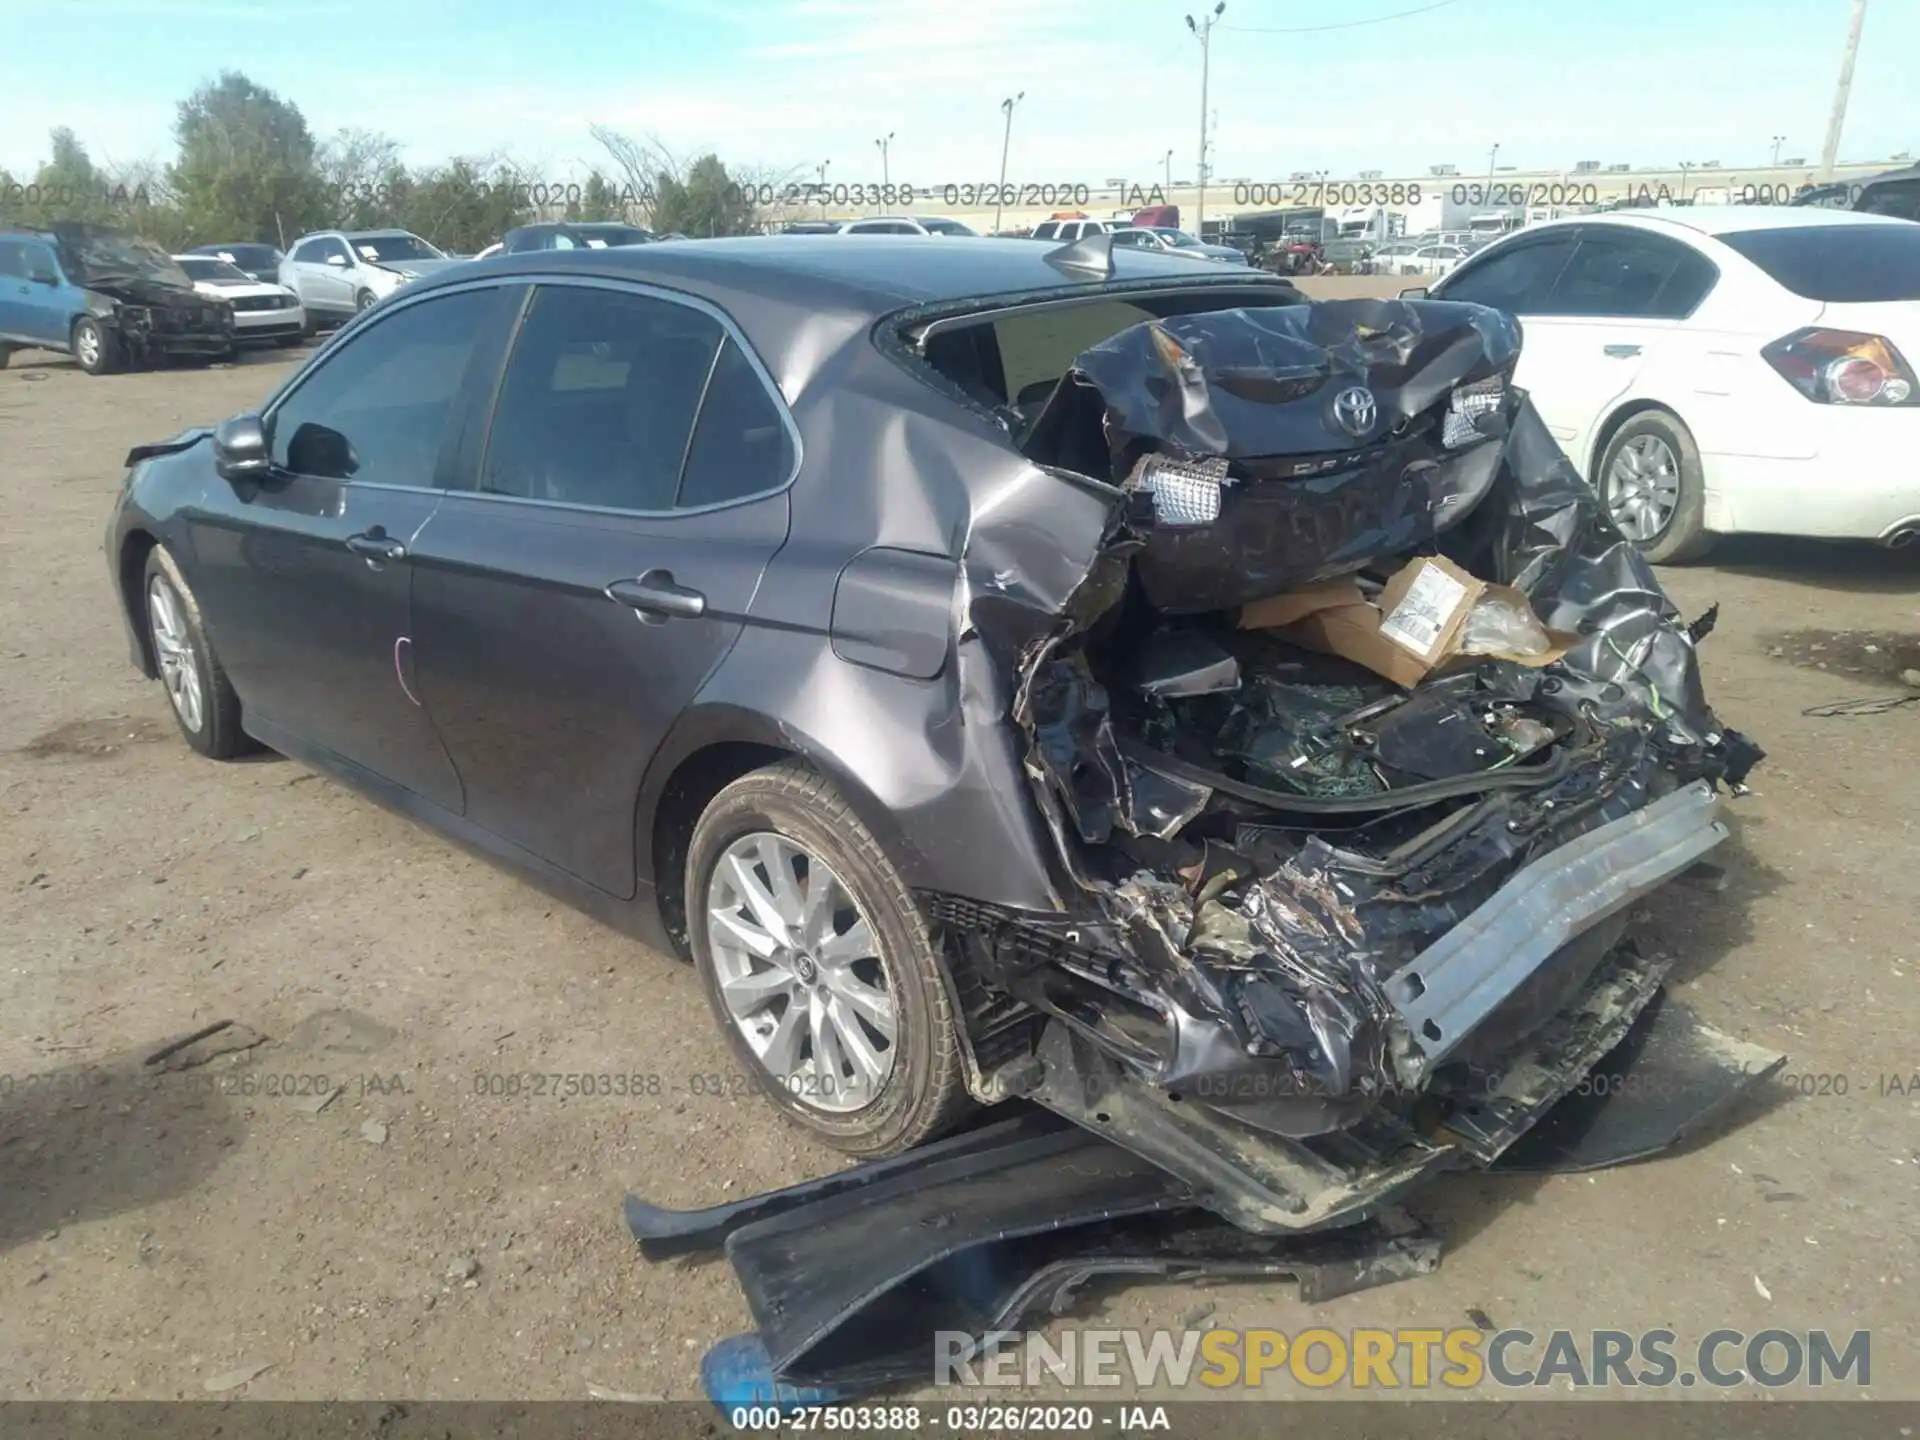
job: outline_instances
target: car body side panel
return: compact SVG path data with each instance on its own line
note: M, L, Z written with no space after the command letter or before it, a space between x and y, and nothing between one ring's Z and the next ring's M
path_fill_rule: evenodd
M639 809L643 834L668 778L686 756L718 739L759 740L802 755L835 780L892 857L907 882L1028 909L1058 910L1043 831L1028 799L1021 764L1024 742L1008 719L1013 651L1049 626L1090 565L1111 512L1113 494L1044 472L1020 456L990 417L964 408L879 352L862 333L822 362L795 413L807 460L795 485L790 539L769 564L742 636L653 762ZM839 658L827 633L839 579L850 559L876 545L952 557L961 562L950 629L958 640L949 662L933 679L915 679Z

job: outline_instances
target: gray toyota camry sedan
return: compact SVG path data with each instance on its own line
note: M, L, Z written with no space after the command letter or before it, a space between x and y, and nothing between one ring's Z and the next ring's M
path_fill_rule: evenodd
M1184 1176L1208 1205L1260 1231L1334 1224L1439 1168L1492 1162L1618 1044L1659 995L1666 965L1618 945L1625 910L1723 839L1715 801L1760 755L1707 704L1689 627L1509 381L1524 338L1512 318L1467 303L1307 300L1284 280L1110 245L767 237L498 257L429 276L349 324L254 412L135 449L105 544L138 668L163 683L186 743L214 760L263 744L371 794L699 969L719 1025L775 1106L850 1154L892 1155L952 1126L970 1107L1020 1098L1050 1107Z

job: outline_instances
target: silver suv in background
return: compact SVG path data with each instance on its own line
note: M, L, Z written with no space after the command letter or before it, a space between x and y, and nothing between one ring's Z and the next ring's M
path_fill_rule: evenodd
M298 296L305 310L310 329L350 318L411 281L460 262L418 236L403 230L388 230L314 232L296 239L279 268L279 284Z

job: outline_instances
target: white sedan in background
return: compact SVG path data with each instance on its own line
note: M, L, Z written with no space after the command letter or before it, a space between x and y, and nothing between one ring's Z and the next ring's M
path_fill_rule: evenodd
M1697 206L1574 217L1533 225L1489 245L1430 288L1403 293L1482 303L1518 316L1525 334L1514 383L1529 391L1547 428L1593 485L1620 530L1657 563L1702 557L1718 535L1751 532L1908 544L1920 537L1920 409L1920 223L1888 217L1803 207Z
M305 331L305 310L296 294L277 284L258 281L224 258L203 254L185 254L172 257L193 283L196 292L230 302L234 312L234 337L237 342L275 343L287 347L299 343Z
M1446 275L1468 257L1470 252L1462 245L1440 243L1417 247L1394 258L1399 274L1438 277Z

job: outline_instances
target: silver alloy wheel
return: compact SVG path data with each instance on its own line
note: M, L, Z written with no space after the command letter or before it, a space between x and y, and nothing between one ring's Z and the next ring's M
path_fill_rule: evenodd
M1669 445L1660 436L1649 433L1634 436L1623 444L1615 454L1605 479L1607 508L1612 519L1626 537L1639 543L1654 540L1665 530L1680 502L1680 477L1677 459Z
M771 1077L799 1102L826 1113L847 1113L872 1103L894 1069L898 1030L894 993L872 931L847 887L825 863L785 835L756 831L732 843L715 864L707 895L707 933L717 985L727 1013Z
M76 338L76 357L84 368L92 369L100 363L102 348L101 336L96 326L89 323L80 325Z
M150 626L161 675L171 702L183 726L191 733L199 734L204 718L203 694L197 662L185 622L182 602L172 586L163 576L155 575L148 586Z

